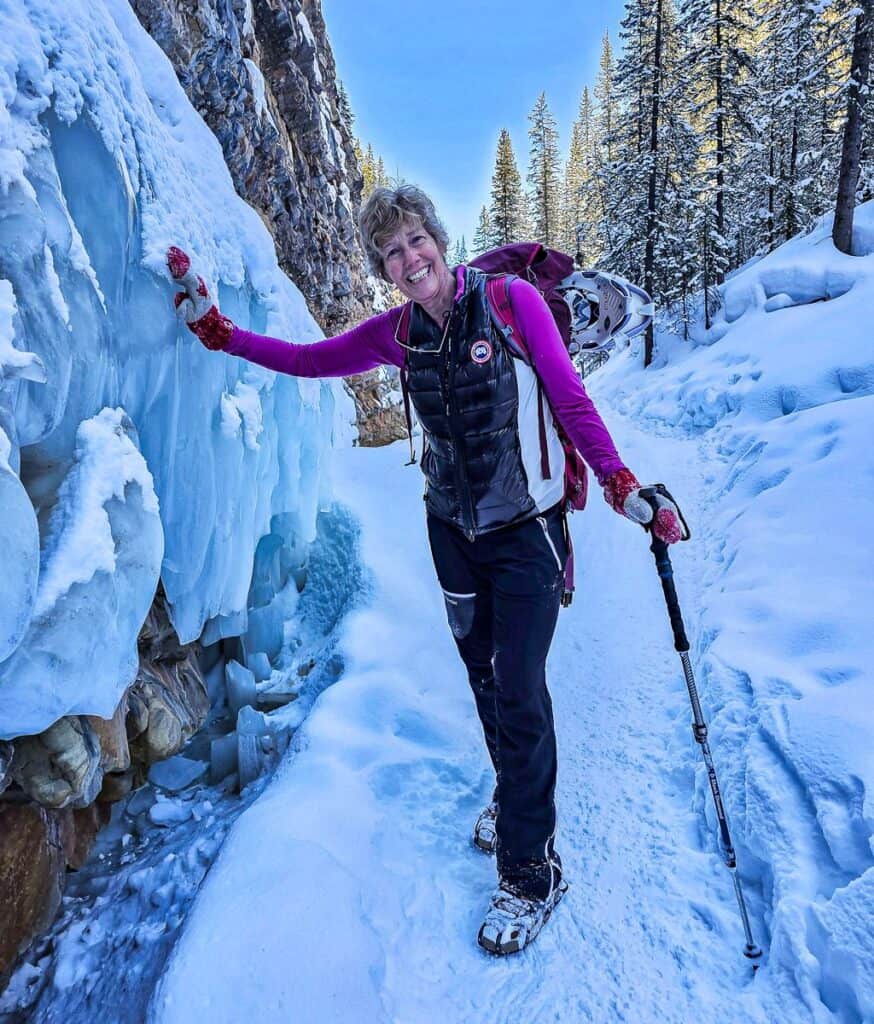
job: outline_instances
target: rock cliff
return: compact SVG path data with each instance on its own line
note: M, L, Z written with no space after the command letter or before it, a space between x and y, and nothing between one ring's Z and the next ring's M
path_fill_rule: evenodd
M312 313L329 335L370 312L371 298L364 259L356 238L355 217L361 197L362 179L353 150L349 120L341 109L334 61L318 0L196 0L182 5L175 0L131 0L139 21L167 54L188 97L219 140L237 192L258 210L275 240L280 265L302 292Z

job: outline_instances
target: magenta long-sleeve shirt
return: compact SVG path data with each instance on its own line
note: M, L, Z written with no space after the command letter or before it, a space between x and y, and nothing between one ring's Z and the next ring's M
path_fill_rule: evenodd
M521 278L511 283L510 298L515 317L554 415L601 483L610 475L624 467L608 431L575 370L548 307L536 288ZM403 307L395 307L342 334L310 344L295 344L235 328L226 351L282 373L311 378L348 376L388 364L402 367L405 353L394 337ZM464 284L464 267L458 267L457 274L460 295Z

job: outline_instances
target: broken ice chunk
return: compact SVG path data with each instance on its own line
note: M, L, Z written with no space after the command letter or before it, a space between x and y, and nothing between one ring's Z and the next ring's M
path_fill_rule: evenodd
M167 791L175 793L185 788L203 776L207 768L206 763L190 759L181 755L176 755L166 760L158 762L152 765L149 771L149 781Z

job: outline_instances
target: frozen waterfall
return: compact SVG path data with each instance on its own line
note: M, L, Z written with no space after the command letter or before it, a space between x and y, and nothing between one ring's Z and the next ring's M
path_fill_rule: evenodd
M337 383L297 381L206 349L174 318L163 254L171 242L187 248L228 314L244 325L305 343L321 336L299 293L277 267L272 240L256 213L235 194L218 143L189 104L166 58L140 26L125 0L76 6L75 14L46 0L0 7L0 426L0 548L4 562L0 588L0 738L40 732L65 713L110 714L137 671L137 635L161 576L180 641L242 634L247 654L278 650L292 575L301 568L327 485L331 446L348 436L352 402ZM258 613L247 638L250 586L259 558L271 567L256 572Z

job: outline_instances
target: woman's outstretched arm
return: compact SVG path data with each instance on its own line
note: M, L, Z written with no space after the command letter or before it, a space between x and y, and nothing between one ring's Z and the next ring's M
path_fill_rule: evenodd
M363 372L384 364L403 365L403 351L394 338L400 311L398 307L378 315L342 334L308 344L296 344L251 332L235 326L225 351L276 371L302 377L340 377Z
M241 329L220 311L210 296L204 280L193 271L188 254L173 245L167 251L167 264L173 279L185 290L176 294L174 301L178 312L185 320L189 328L207 348L237 355L278 372L309 378L345 376L366 371L383 364L403 365L403 351L394 338L402 307L387 311L342 334L310 344L295 344Z

